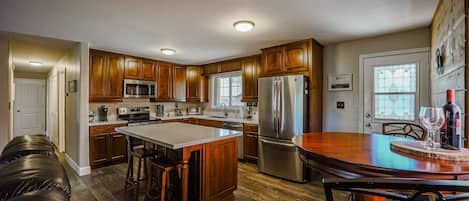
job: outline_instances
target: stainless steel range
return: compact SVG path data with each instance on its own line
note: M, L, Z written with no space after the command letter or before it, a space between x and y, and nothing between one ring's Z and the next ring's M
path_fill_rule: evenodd
M122 120L127 120L128 122L128 126L132 126L150 124L158 123L162 120L158 118L151 118L150 111L150 107L146 106L144 107L118 107L117 110L118 118Z

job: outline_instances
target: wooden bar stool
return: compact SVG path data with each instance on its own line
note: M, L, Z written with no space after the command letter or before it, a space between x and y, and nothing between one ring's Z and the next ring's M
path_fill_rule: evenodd
M129 185L134 186L136 193L135 191L136 196L135 200L138 200L140 188L140 183L146 181L147 165L147 159L154 158L156 157L156 152L153 147L151 148L148 147L142 142L130 137L127 137L128 143L128 166L126 179L125 186L124 190L127 191ZM134 179L134 157L138 159L137 175L136 179ZM141 171L142 167L142 161L144 165L144 174L142 179Z
M172 171L177 170L178 176L177 182L181 177L181 170L182 166L176 162L169 159L165 157L159 157L161 158L152 159L151 162L150 168L148 169L148 173L145 200L157 200L151 195L152 191L152 179L160 177L161 178L160 189L160 201L165 201L168 188L173 190L171 191L177 191L173 189L178 185L174 184L172 186L168 185L168 182L172 182L171 173ZM171 195L167 197L172 197Z

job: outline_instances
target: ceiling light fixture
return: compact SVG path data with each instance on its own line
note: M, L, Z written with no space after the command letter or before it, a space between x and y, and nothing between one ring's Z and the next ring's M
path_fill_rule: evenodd
M233 27L237 30L241 32L247 32L253 29L255 25L254 22L246 20L241 20L243 21L238 21L233 24Z
M160 49L161 52L166 55L173 55L176 51L173 49L165 48Z
M33 61L29 61L29 64L33 66L40 66L43 64L41 62Z

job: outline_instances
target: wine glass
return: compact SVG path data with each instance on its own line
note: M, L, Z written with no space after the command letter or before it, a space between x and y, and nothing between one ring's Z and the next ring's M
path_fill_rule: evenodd
M427 149L437 150L435 139L437 136L436 134L443 125L445 121L445 117L442 108L430 107L421 107L420 109L419 118L422 125L428 130L428 134L425 141L426 141L424 144Z

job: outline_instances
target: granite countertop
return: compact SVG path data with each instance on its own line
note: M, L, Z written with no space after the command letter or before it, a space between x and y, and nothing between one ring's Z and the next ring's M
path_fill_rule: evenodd
M107 125L122 124L126 124L129 122L125 120L110 120L108 121L94 121L89 123L89 126L100 126Z
M125 127L116 128L115 130L120 133L146 141L171 149L178 149L191 146L198 145L230 138L242 136L242 132L238 131L202 126L176 122L174 123L154 124Z
M218 121L230 122L239 123L255 124L257 125L258 124L258 120L254 119L237 118L233 117L221 118L213 117L210 115L185 115L181 116L177 116L163 117L158 117L162 120L169 120L178 119L191 118L202 119Z

